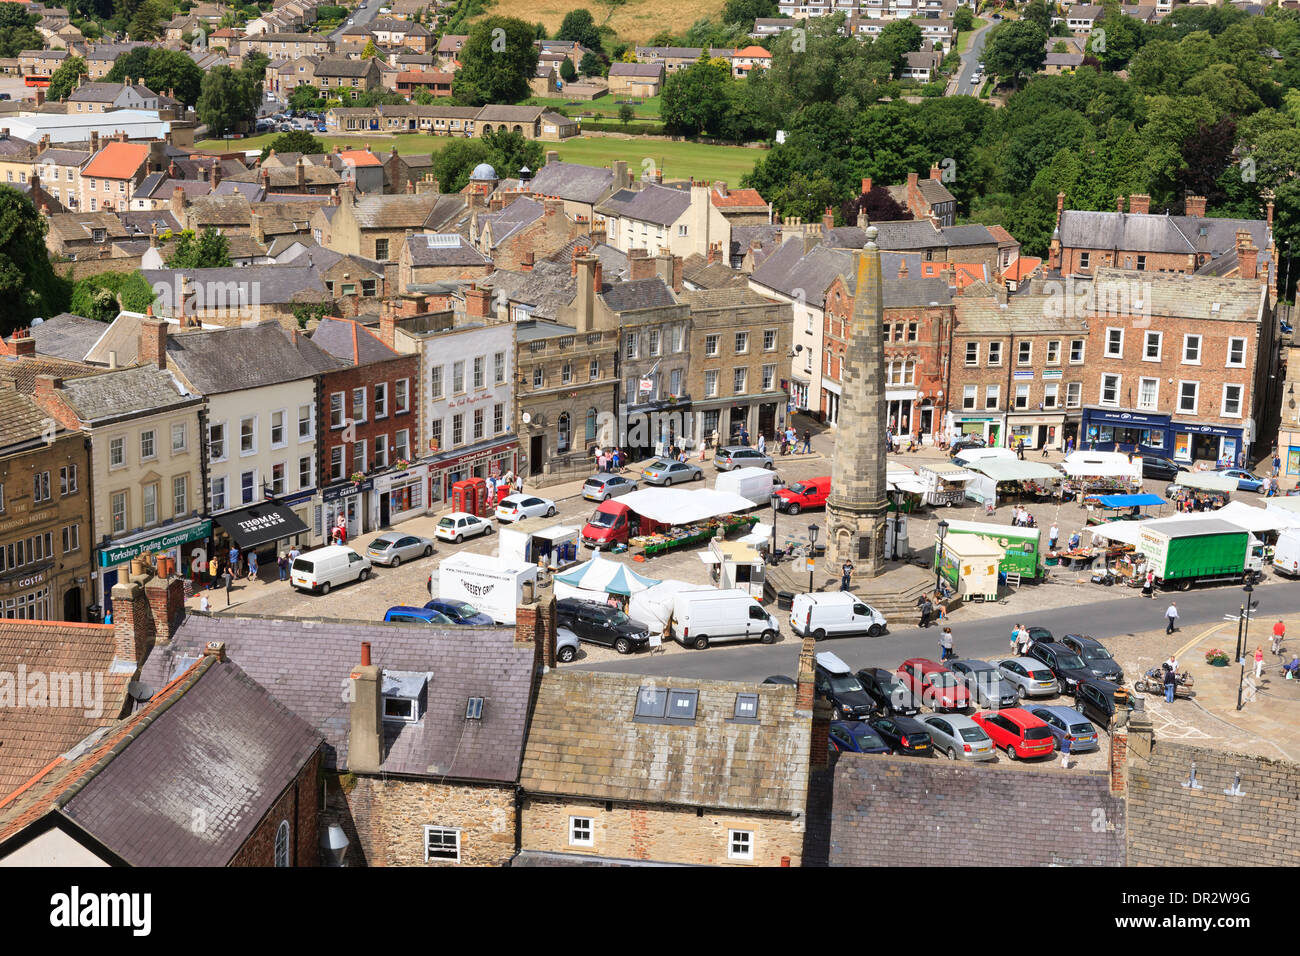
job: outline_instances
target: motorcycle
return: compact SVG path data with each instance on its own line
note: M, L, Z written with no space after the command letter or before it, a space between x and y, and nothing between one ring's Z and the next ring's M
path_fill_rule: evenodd
M1142 678L1137 679L1134 683L1135 690L1146 693L1160 695L1164 695L1164 670L1160 667L1155 667L1148 670ZM1194 683L1193 677L1189 671L1183 671L1176 674L1175 693L1176 698L1189 699L1196 696L1195 691L1190 689Z

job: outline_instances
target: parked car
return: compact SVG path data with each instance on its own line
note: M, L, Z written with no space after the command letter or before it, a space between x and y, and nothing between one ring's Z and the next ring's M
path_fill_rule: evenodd
M1075 698L1075 709L1097 725L1109 726L1112 718L1120 708L1127 707L1129 699L1128 691L1116 683L1096 678L1092 678L1079 685Z
M970 718L959 714L930 714L919 718L930 734L935 751L944 754L949 760L993 761L997 759L996 749L990 736Z
M796 482L774 493L773 502L778 509L788 514L798 514L803 510L824 507L828 498L831 480L829 476L825 476Z
M508 523L526 518L555 516L557 510L555 501L528 494L514 494L501 499L498 503L496 514L497 520Z
M292 562L290 573L291 587L308 590L324 595L328 594L333 586L358 580L363 581L370 577L371 561L350 548L339 545L331 545L312 550L301 555Z
M960 710L970 706L970 696L963 682L943 664L923 658L913 658L903 662L898 671L903 683L912 690L913 694L919 697L922 704L936 710Z
M1015 685L1008 681L992 663L983 660L964 658L949 662L949 667L965 684L973 705L995 710L1003 707L1016 706L1019 700Z
M971 77L970 83L974 85L980 83L982 79L982 77L978 72Z
M438 539L452 541L458 543L466 538L482 534L492 534L493 526L490 520L463 512L454 512L440 518L434 534Z
M1031 642L1043 641L1050 642L1054 640L1053 633L1048 629L1038 626L1030 626L1026 628L1030 636Z
M875 704L846 664L834 654L827 652L817 653L814 677L814 687L817 694L827 699L833 708L833 718L839 720L868 718L875 710Z
M960 436L952 442L949 448L949 458L955 458L963 451L973 449L987 448L987 444L983 438L972 434Z
M444 599L440 598L430 600L424 605L425 609L435 611L446 616L454 623L461 625L491 625L495 623L491 616L481 612L468 603L454 599Z
M1260 491L1264 484L1264 479L1259 477L1244 469L1222 469L1218 473L1238 480L1238 490L1256 492Z
M1041 757L1052 754L1055 749L1055 741L1046 723L1021 708L1011 708L995 712L987 711L974 714L971 719L989 734L995 745L1005 751L1009 759Z
M905 755L922 756L930 756L933 751L931 736L925 725L915 718L898 716L880 715L867 721L871 727L894 752Z
M1104 645L1090 636L1073 634L1062 636L1061 643L1081 657L1085 665L1091 672L1093 676L1122 685L1124 678L1122 668Z
M569 663L577 658L579 651L579 639L573 631L567 628L557 627L556 638L556 656L558 661L562 663Z
M636 481L617 474L607 474L601 473L588 478L582 488L582 497L591 500L601 502L637 490L638 486Z
M434 542L428 538L392 532L379 535L368 545L366 552L372 563L394 568L399 567L403 561L432 555L434 548Z
M876 706L877 711L896 716L914 716L920 712L920 702L910 689L895 673L883 668L865 668L859 670L856 675L863 688Z
M396 606L388 609L384 618L384 622L417 623L444 626L455 626L455 622L448 616L428 607L420 608L409 606Z
M1048 667L1058 682L1061 693L1073 695L1080 681L1088 679L1093 676L1081 657L1063 644L1052 642L1036 642L1028 649L1028 656L1040 661Z
M1187 470L1186 466L1181 465L1168 458L1143 454L1142 462L1142 473L1144 478L1174 481L1181 471Z
M613 648L620 654L628 654L649 646L649 633L646 627L632 621L623 612L602 603L574 598L565 598L557 602L557 625L569 629L582 641Z
M1037 659L1025 657L1016 657L1001 660L997 662L998 669L1005 678L1016 687L1018 697L1022 700L1027 697L1046 697L1055 696L1059 691L1059 686L1050 669Z
M1093 751L1099 749L1099 737L1095 727L1074 708L1057 705L1040 705L1028 708L1031 714L1044 722L1053 736L1057 750L1061 749L1063 741L1069 740L1071 754Z
M702 469L697 465L660 458L656 458L643 467L642 474L647 484L669 486L675 483L680 483L703 480L704 476Z
M741 446L728 446L718 449L714 458L715 469L722 471L743 467L761 467L769 469L774 469L773 459L768 455L758 452L756 448Z
M877 754L889 754L891 749L869 724L861 721L836 721L831 723L829 731L829 749L833 752L843 752Z

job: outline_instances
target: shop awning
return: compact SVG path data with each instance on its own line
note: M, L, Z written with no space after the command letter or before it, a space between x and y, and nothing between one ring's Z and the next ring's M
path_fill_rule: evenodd
M617 499L639 515L662 524L675 525L687 524L722 515L748 511L755 507L754 502L737 494L707 489L691 490L668 488L646 488L629 493Z
M966 482L971 480L975 477L964 467L954 464L936 462L918 466L919 470L930 472L937 475L947 482Z
M286 505L267 502L215 516L213 520L227 533L240 550L247 550L271 542L309 532L308 526Z
M1176 485L1207 491L1225 491L1229 492L1238 490L1238 479L1227 475L1211 472L1184 471L1179 473L1175 481Z
M1155 506L1165 504L1166 500L1154 494L1118 494L1098 496L1096 500L1105 508L1123 508Z
M974 462L969 465L970 469L984 474L996 482L1034 480L1054 480L1062 477L1060 472L1052 466L1038 462L1022 461L1015 458L990 458Z
M1087 530L1095 537L1099 537L1136 547L1140 538L1141 529L1145 526L1152 526L1151 522L1127 521L1116 521L1095 526Z

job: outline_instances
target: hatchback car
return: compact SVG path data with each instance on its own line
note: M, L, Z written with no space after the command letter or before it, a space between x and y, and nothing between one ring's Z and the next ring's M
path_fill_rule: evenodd
M551 500L528 494L513 494L499 500L496 512L497 520L507 523L533 517L550 517L556 514L556 503Z
M1122 668L1103 644L1090 636L1073 634L1062 636L1061 643L1080 656L1093 676L1122 685L1124 678Z
M428 601L424 606L425 609L435 611L444 615L457 624L464 625L494 625L494 619L489 615L482 613L468 603L450 598L446 599L439 598Z
M987 447L987 444L982 437L975 435L963 435L954 440L951 444L949 450L949 458L955 458L963 451L974 449L981 449Z
M577 658L579 651L579 639L573 631L567 628L557 628L556 635L556 656L558 661L562 663L569 663Z
M829 749L833 752L844 752L874 754L888 754L892 750L873 729L870 725L860 721L836 721L831 723L829 730Z
M1113 682L1093 678L1083 683L1078 687L1075 699L1075 709L1097 725L1109 726L1112 719L1121 708L1128 707L1129 695L1127 689Z
M1028 656L1040 661L1048 667L1058 682L1061 693L1073 695L1080 681L1088 679L1093 676L1081 657L1063 644L1052 642L1035 642L1028 650Z
M463 512L454 512L441 518L435 530L435 536L439 539L460 543L464 538L484 534L492 534L493 526L490 520Z
M1052 754L1055 749L1055 740L1046 723L1022 708L1011 708L995 712L985 711L972 715L972 720L988 733L995 745L1005 751L1009 759L1042 757Z
M1003 707L1016 706L1019 700L1015 685L1008 681L992 663L981 660L964 658L949 662L949 667L965 684L973 704L989 709L998 709Z
M920 701L895 673L883 668L865 668L859 670L856 675L863 688L875 703L877 711L896 716L914 716L920 712Z
M627 654L649 646L649 633L646 627L633 621L621 611L602 603L574 598L566 598L557 602L557 625L569 629L582 641L602 646L613 647L619 654Z
M935 751L944 754L949 760L993 761L997 759L996 749L990 736L970 718L959 714L930 714L919 718L930 734Z
M1238 490L1256 492L1260 491L1264 483L1263 479L1243 469L1225 469L1217 472L1228 477L1236 478Z
M601 502L610 500L610 498L620 496L636 490L638 486L636 481L617 474L597 474L587 479L584 483L582 489L582 497L591 500Z
M917 756L930 756L933 750L931 737L925 725L915 718L896 716L882 715L869 719L868 724L896 753Z
M945 666L937 662L921 658L913 658L904 662L897 671L903 682L919 698L922 704L936 710L960 710L970 706L970 696L963 682Z
M434 542L427 538L397 533L385 533L374 539L367 548L366 553L372 563L397 568L404 561L432 555L434 548Z
M1046 723L1055 741L1056 749L1061 750L1064 741L1068 740L1071 753L1079 753L1093 751L1099 749L1099 738L1095 727L1074 708L1057 705L1053 706L1040 705L1027 708L1031 714Z
M1049 668L1037 659L1025 657L1006 658L997 662L998 669L1005 678L1016 687L1018 697L1022 700L1027 697L1046 697L1055 696L1059 691L1058 682Z
M436 610L406 606L397 606L389 608L383 620L387 623L392 622L430 624L442 626L455 626L455 622L450 618Z
M772 458L754 448L742 445L719 448L714 456L714 464L716 469L722 471L745 467L761 467L769 469L774 469L774 463Z
M1179 473L1187 468L1167 458L1157 456L1143 455L1142 462L1142 474L1144 478L1173 481L1177 478Z
M663 458L656 458L642 468L642 474L647 484L668 486L678 483L703 480L704 475L702 469L694 464L668 460Z

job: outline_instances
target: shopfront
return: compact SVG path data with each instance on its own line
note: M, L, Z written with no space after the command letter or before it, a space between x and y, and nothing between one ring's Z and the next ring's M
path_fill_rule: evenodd
M58 620L64 608L56 607L51 595L51 573L54 569L53 562L49 562L45 567L29 568L0 577L0 617L11 619L42 620L47 621ZM77 617L64 619L81 620Z
M1249 451L1249 441L1246 428L1237 428L1215 425L1174 422L1170 426L1172 437L1173 458L1178 461L1212 461L1223 467L1235 467L1243 455Z
M1025 449L1058 449L1064 446L1064 415L1018 415L1012 412L1008 417L1008 430L1011 448L1023 440Z
M973 435L983 439L989 447L999 447L1003 432L1002 427L1003 423L1000 417L988 416L960 416L951 416L950 425L948 429L950 441L965 435Z
M214 516L214 521L222 533L218 538L219 554L232 544L243 553L257 553L264 564L276 555L286 552L304 535L310 535L310 529L288 505L272 502L263 503Z
M783 381L781 386L788 391L790 399L788 411L792 415L797 409L806 411L809 407L808 402L810 382L796 378L792 378L787 382Z
M428 471L428 511L433 512L440 510L449 499L451 486L457 481L473 477L501 477L518 469L518 441L513 437L506 441L447 453L427 463Z
M426 513L426 488L429 472L428 464L420 464L397 472L375 476L373 493L370 497L371 509L370 521L374 527L383 528Z
M1169 457L1174 448L1169 416L1157 413L1120 411L1091 408L1083 408L1081 449L1104 451L1120 451Z
M918 396L917 389L886 389L886 410L889 427L896 436L915 436L919 424L914 415L914 404Z
M823 422L829 424L834 424L838 422L841 394L841 389L838 383L826 381L823 384L820 408Z
M186 546L194 542L204 542L212 536L213 525L211 519L197 519L162 531L154 530L112 541L106 546L97 550L96 564L101 569L97 575L96 599L106 614L111 612L111 592L114 585L128 576L122 570L132 560L147 555L172 559L179 573L185 573L184 559L194 551Z
M321 493L323 526L321 530L323 539L328 539L332 528L342 526L346 528L349 541L367 529L365 507L366 494L373 489L374 479L366 479L360 482L344 481L324 488Z

